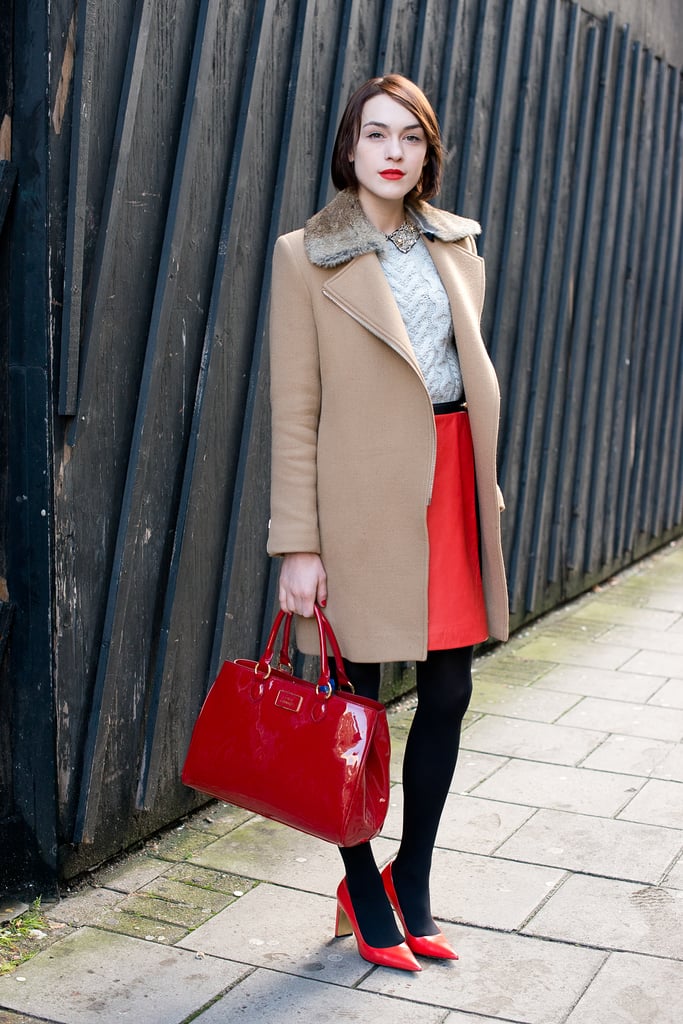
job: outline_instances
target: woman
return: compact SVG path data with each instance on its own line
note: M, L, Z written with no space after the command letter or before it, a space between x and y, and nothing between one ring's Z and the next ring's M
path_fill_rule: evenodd
M347 872L338 889L337 935L354 932L361 955L371 962L411 970L421 970L414 954L457 959L430 913L429 877L436 832L456 763L462 719L470 700L472 647L489 636L508 637L508 603L500 539L501 496L495 479L499 400L497 381L479 331L484 289L483 261L475 254L476 223L427 205L440 188L442 148L435 114L419 87L399 75L389 75L366 82L351 98L340 123L333 154L332 177L339 194L301 230L279 237L274 253L271 322L272 487L268 553L282 557L278 596L283 610L297 614L297 645L306 653L318 652L313 603L324 605L343 652L347 672L358 694L378 698L381 662L416 660L418 703L406 747L403 769L404 814L402 839L396 859L380 874L369 843L340 850ZM404 934L398 929L391 906L397 911Z

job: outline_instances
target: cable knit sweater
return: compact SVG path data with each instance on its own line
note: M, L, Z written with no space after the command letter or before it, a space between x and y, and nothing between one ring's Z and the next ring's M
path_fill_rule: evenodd
M449 300L424 241L421 237L407 254L401 252L389 240L380 254L380 262L399 309L429 393L433 403L457 401L463 397L463 387L459 361L455 344Z

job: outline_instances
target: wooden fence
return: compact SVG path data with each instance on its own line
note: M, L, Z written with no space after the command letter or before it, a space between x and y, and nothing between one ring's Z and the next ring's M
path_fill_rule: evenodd
M21 426L51 485L11 513L8 535L39 536L38 567L49 581L48 620L18 627L11 670L24 689L16 714L28 715L36 700L53 709L39 739L17 732L16 807L38 837L39 859L64 877L90 866L196 805L177 779L194 716L222 657L255 651L271 619L276 569L265 556L268 509L268 426L266 328L272 243L278 234L298 226L330 197L329 157L338 117L351 90L372 74L399 70L421 83L437 108L447 148L446 176L439 204L482 221L488 283L484 330L502 385L501 478L508 506L504 519L513 624L520 625L610 574L683 530L682 127L681 72L647 51L614 16L600 22L570 0L122 0L53 0L46 47L52 50L49 127L43 141L52 163L25 174L50 177L42 192L50 252L44 296L48 338L29 360L43 376L33 406L24 402ZM51 759L53 791L39 824L27 787ZM13 242L17 252L29 201L20 163ZM36 31L42 5L30 0L17 16L16 33ZM31 585L18 558L7 573L18 604ZM26 383L26 354L15 336L12 371ZM12 296L25 312L30 299L15 282ZM27 464L8 469L13 494ZM44 752L45 729L54 729L52 753ZM40 103L40 82L22 84Z

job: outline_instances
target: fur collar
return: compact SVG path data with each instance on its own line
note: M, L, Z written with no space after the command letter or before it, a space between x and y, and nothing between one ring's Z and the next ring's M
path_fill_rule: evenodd
M384 248L386 236L366 219L354 189L343 190L324 208L307 221L304 231L304 245L307 258L316 266L331 268L347 262L357 256L370 252L380 252ZM478 235L482 229L477 222L436 208L425 202L418 200L408 206L409 215L429 241L456 242L468 236Z

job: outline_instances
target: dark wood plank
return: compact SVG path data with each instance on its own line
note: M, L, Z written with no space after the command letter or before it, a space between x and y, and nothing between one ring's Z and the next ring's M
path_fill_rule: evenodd
M2 233L5 220L16 181L17 171L16 165L6 160L0 160L0 236Z
M54 780L56 776L52 582L51 409L50 371L51 365L48 254L50 250L48 192L48 27L43 4L29 0L14 10L14 92L12 155L21 185L13 200L9 274L8 433L8 477L6 583L9 599L22 612L13 619L9 661L12 709L12 805L27 844L26 857L40 880L54 879L57 871L57 812Z

